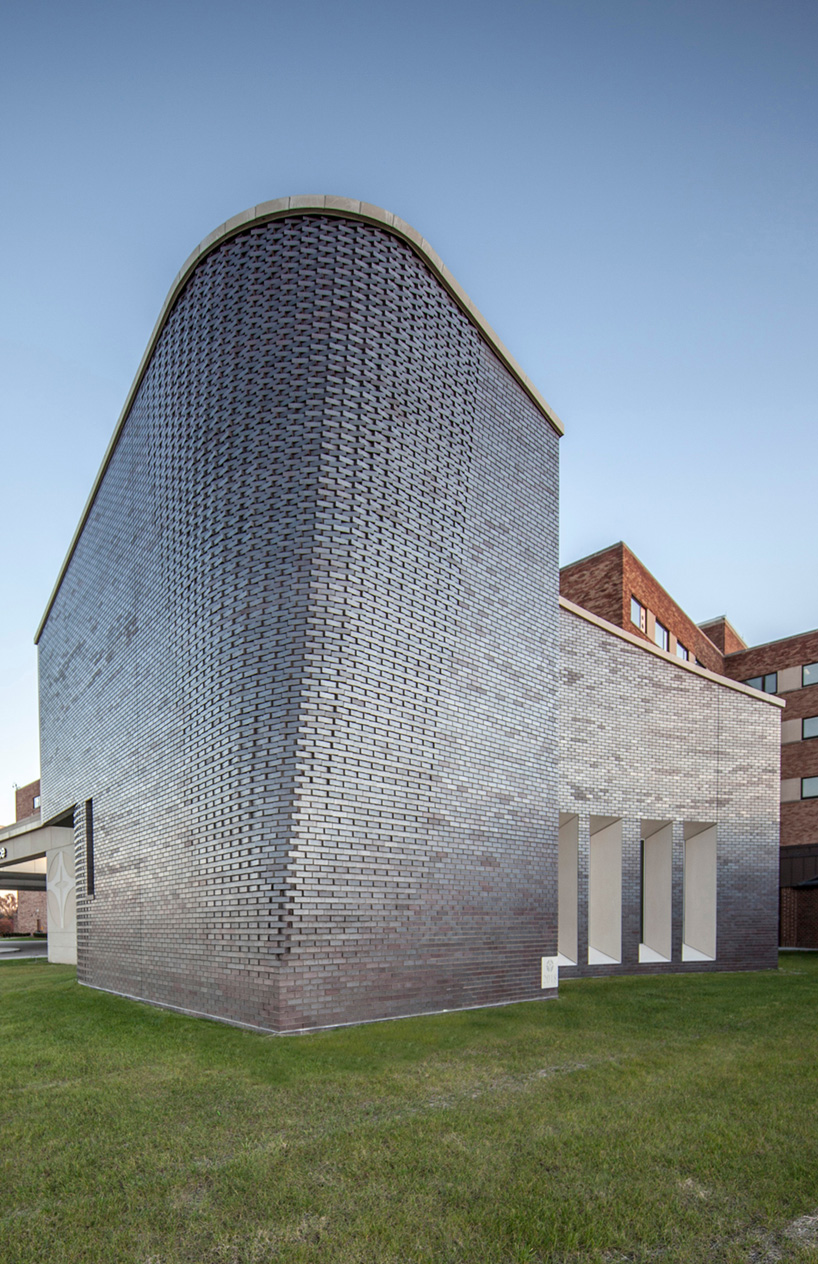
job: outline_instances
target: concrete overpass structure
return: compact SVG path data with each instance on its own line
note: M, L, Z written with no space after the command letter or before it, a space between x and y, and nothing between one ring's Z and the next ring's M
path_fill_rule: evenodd
M43 826L38 814L0 829L0 888L23 890L44 890L47 894L48 922L48 958L50 962L75 964L77 960L76 935L76 909L74 863L74 834L71 826L57 825Z

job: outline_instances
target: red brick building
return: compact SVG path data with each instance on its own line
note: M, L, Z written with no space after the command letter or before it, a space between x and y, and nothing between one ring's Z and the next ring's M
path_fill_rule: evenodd
M611 623L655 644L666 652L786 700L781 727L781 812L780 829L781 945L818 948L818 880L818 836L818 686L818 647L818 629L750 648L723 615L696 625L624 543L620 542L563 568L560 573L560 595Z
M18 890L17 895L17 909L13 920L15 933L28 935L38 933L47 933L47 891Z
M47 892L43 890L16 889L10 885L1 889L16 891L17 901L17 908L13 918L13 932L21 934L47 933ZM40 779L16 788L15 793L15 820L19 822L38 815L40 811ZM13 880L13 873L7 873L6 880L11 884ZM0 886L3 882L3 874L0 870Z
M15 803L16 811L15 820L20 821L36 814L40 809L40 780L38 779L21 787L17 787L15 791Z
M723 675L723 653L677 604L622 541L602 551L562 568L560 572L560 595L609 622L649 641L670 653Z

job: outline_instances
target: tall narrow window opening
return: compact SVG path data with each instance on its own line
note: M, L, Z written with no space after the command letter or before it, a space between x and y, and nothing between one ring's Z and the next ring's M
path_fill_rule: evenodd
M686 961L713 961L716 957L717 907L717 832L715 824L685 822L683 943L682 958Z
M641 845L641 923L639 957L641 963L670 961L672 941L672 822L642 820L641 825L643 837Z
M622 819L592 816L590 822L588 917L588 963L593 965L616 964L621 963L622 849Z
M93 799L88 799L85 803L85 841L86 863L86 891L88 895L94 895L95 891L94 860L94 832L93 809Z

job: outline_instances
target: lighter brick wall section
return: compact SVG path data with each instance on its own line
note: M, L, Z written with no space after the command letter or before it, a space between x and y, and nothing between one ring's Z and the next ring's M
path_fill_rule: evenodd
M669 967L638 964L640 905L640 821L668 820L673 827L673 969L773 968L777 943L777 896L780 729L778 709L666 662L566 610L561 610L560 811L578 814L580 833L580 928L579 966L560 973L651 972ZM588 968L586 895L589 816L612 816L623 819L623 958L621 967ZM681 964L684 821L718 824L718 954L714 966Z

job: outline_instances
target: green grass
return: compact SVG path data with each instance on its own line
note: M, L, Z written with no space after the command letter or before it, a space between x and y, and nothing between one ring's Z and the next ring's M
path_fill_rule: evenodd
M187 1018L75 986L72 970L38 961L0 963L3 1179L0 1200L3 1264L137 1261L141 1264L288 1264L292 1261L373 1264L665 1261L671 1264L817 1259L818 1252L786 1228L818 1208L818 955L784 954L779 973L594 980L562 984L558 1001L415 1019L281 1039Z

